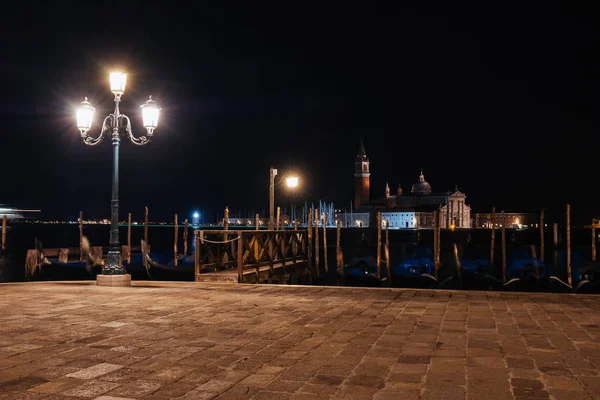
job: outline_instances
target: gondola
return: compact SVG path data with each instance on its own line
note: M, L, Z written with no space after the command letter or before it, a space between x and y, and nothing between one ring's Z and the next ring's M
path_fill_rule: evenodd
M346 284L352 286L378 286L381 284L381 280L377 273L377 263L374 257L370 256L366 256L362 257L358 256L351 259L344 267L343 271Z
M392 280L394 286L399 287L422 288L434 288L440 285L435 277L434 264L432 260L425 257L419 258L413 257L403 261L391 270Z
M555 284L552 280L556 281L556 279L549 279L552 275L551 265L544 263L541 259L532 256L530 252L524 249L516 249L511 252L507 269L507 273L508 281L503 284L503 289L511 291L546 291Z
M143 239L141 245L143 262L149 278L154 280L177 281L194 281L195 265L194 255L179 256L176 267L173 259L167 261L161 260L155 260L148 250L148 247Z
M434 288L439 286L439 282L435 276L435 269L433 261L433 253L430 247L419 245L415 250L411 257L404 260L391 270L392 281L395 287L427 288Z
M32 260L27 260L27 265L28 275L34 280L90 280L95 279L97 275L101 270L104 264L104 260L96 260L91 253L88 240L84 237L82 239L83 261L63 261L58 258L49 258L44 255L44 250L41 241L35 239L35 247L38 259L32 263Z
M482 258L478 258L474 260L470 259L462 259L460 262L460 284L462 288L474 290L492 290L500 288L502 285L502 281L491 273L489 261Z
M596 294L600 293L600 264L597 262L590 262L583 257L579 252L572 252L570 261L571 267L571 277L572 287L558 277L552 275L550 278L554 289L558 288L565 292L571 292L592 294ZM567 271L567 252L563 250L559 252L557 259L559 271Z

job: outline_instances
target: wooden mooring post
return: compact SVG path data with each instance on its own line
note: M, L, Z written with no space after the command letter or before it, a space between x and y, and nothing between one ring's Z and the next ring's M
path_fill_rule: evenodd
M127 240L127 262L130 263L131 261L131 234L132 218L132 214L128 212L128 221Z
M570 204L566 204L566 229L567 263L567 275L568 283L572 288L571 260L571 238L570 215Z
M80 262L83 262L83 214L81 210L79 213L79 256Z
M433 255L434 271L434 275L437 280L438 278L438 272L439 268L438 259L437 254L438 256L438 243L439 245L438 238L439 233L438 231L439 219L438 217L439 215L437 210L433 210L433 215Z
M441 215L438 209L437 216L438 220L437 221L437 258L437 263L436 280L438 277L439 270L441 263Z
M323 256L324 261L324 265L326 276L328 273L328 261L327 240L327 230L326 232L327 226L327 217L324 213L322 221L323 227L323 252L324 258Z
M338 272L343 270L343 254L341 248L341 221L337 221L336 232L336 268Z
M312 257L313 245L312 218L312 211L308 210L307 219L307 243L308 241L307 248L309 277L311 277L313 269L312 268Z
M386 220L385 223L385 242L384 251L387 274L388 283L391 284L391 272L390 259L389 238L389 220Z
M494 265L494 261L495 241L495 216L496 210L494 206L492 209L491 224L492 228L491 233L491 238L490 259L490 266L493 270Z
M260 217L258 213L256 213L255 216L255 229L258 230L260 229Z
M148 217L149 215L149 211L147 206L145 206L144 219L144 240L147 246L148 244L148 227L149 221Z
M186 256L187 256L188 250L188 235L189 225L187 217L184 221L183 242L184 240L183 247L183 255Z
M382 234L382 217L381 212L377 212L377 257L376 262L377 272L377 276L378 280L380 278L381 266L381 256Z
M540 259L543 263L544 261L545 250L544 235L544 210L541 210L540 213Z
M506 283L507 277L507 270L506 247L506 232L505 228L506 222L506 218L503 209L501 212L501 222L502 220L501 229L501 242L502 264L502 279L503 283Z
M314 214L314 218L315 228L314 232L315 252L315 268L317 277L321 276L320 275L319 249L319 219L320 221L319 214L319 210L315 208ZM308 229L312 229L312 225L311 227Z
M592 218L591 234L592 238L591 247L591 260L592 262L596 262L596 228L595 223L596 225L596 220Z
M201 245L202 231L198 230L195 230L194 233L195 248L196 248L194 255L194 266L195 264L194 271L195 271L194 280L196 281L198 276L200 273L201 250Z
M276 218L276 229L279 230L281 229L281 211L280 207L277 207Z
M457 276L459 281L459 289L462 289L462 282L461 265L460 258L458 252L457 244L454 241L453 245L453 249L455 260L457 272Z
M178 266L178 259L177 261L178 255L178 214L174 214L174 248L173 246L174 252L174 266Z
M8 216L4 215L2 221L1 240L1 247L2 251L5 251L6 249L7 229L7 217Z

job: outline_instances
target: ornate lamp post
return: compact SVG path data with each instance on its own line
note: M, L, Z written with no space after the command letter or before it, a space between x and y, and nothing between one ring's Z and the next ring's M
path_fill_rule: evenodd
M77 125L80 131L82 140L86 145L94 146L100 144L106 136L111 135L113 147L113 165L111 211L111 225L108 256L105 264L102 269L102 279L99 275L98 283L113 284L119 280L124 281L130 281L126 277L126 271L122 264L118 225L119 197L118 193L119 163L119 149L122 133L135 145L144 145L149 143L157 126L160 109L150 96L149 100L141 106L142 112L143 125L146 129L148 135L137 137L133 135L130 119L119 111L119 104L126 85L127 74L122 72L111 72L110 77L110 87L114 96L115 108L113 113L105 117L102 125L100 134L96 137L90 136L86 133L91 129L95 111L86 97L77 110Z

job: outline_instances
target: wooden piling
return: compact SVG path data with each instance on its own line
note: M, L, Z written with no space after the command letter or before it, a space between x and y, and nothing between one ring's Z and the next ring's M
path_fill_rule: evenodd
M555 223L553 225L553 240L554 248L557 249L558 247L558 225L559 224Z
M438 276L438 267L439 269L437 256L438 236L438 231L437 227L438 223L438 211L434 209L433 214L433 222L432 220L433 226L433 253L434 273L437 280Z
M381 212L378 212L377 215L377 255L376 264L377 269L376 271L378 280L380 278L381 262L382 257L381 256L382 234L382 219Z
M149 207L145 206L144 221L144 240L146 243L147 246L148 244L148 231L149 219L148 220L149 213L148 208Z
M131 263L131 230L132 218L132 214L128 212L128 221L127 240L127 259L128 263Z
M572 288L571 262L571 242L570 211L570 204L566 204L566 235L567 257L567 275L568 283Z
M308 261L307 259L309 271L310 272L309 276L311 276L312 272L312 262L313 256L312 252L313 248L312 231L312 211L308 210L307 221L307 251Z
M178 266L178 259L177 261L178 255L178 214L174 214L174 266Z
M494 266L494 262L495 240L495 207L493 207L492 210L492 218L491 226L492 224L491 239L490 260L490 268L492 268L492 270Z
M502 222L501 229L501 241L502 263L502 275L503 283L505 283L507 278L507 270L506 247L506 233L505 228L506 222L506 218L504 214L504 210L502 210L501 213L502 214L501 218Z
M592 262L596 262L596 228L595 223L596 225L596 220L592 218L591 234L592 238L591 249L591 260Z
M223 230L227 231L229 227L229 211L228 206L226 206L224 212L223 226Z
M437 221L437 229L438 233L437 234L437 259L438 271L440 267L441 263L441 215L439 211L438 210L437 216L438 220ZM437 278L437 272L436 273L436 280Z
M544 261L545 248L544 235L544 210L541 210L540 213L540 259L543 263Z
M328 264L327 243L327 233L326 231L327 219L326 215L323 215L322 224L323 222L323 248L324 258L323 256L324 261L325 273L328 274Z
M194 264L195 270L194 281L198 281L198 276L200 273L200 265L201 257L200 259L201 239L201 231L197 230L194 231L195 249L196 247L194 258Z
M259 230L260 226L260 217L258 213L256 213L255 216L255 229L258 230Z
M341 222L337 220L336 233L336 267L337 271L341 271L343 268L342 254L341 247Z
M314 235L315 249L315 268L317 276L318 277L320 276L320 272L319 251L319 210L315 208L314 215L315 228L314 232L315 236ZM312 225L311 228L309 229L312 229Z
M279 230L281 229L281 218L280 207L277 207L276 220L276 229Z
M461 267L461 263L458 252L457 244L454 241L453 245L453 249L455 260L457 272L457 276L459 281L459 288L462 289L462 278Z
M531 255L532 257L535 270L535 273L539 278L540 274L539 264L537 261L538 258L536 252L536 248L534 244L531 244ZM539 279L536 279L536 283L539 291Z
M189 225L187 217L184 221L183 242L184 240L183 247L184 245L183 251L183 255L186 256L187 256L188 250L188 235Z
M83 221L83 215L81 210L79 213L79 256L80 262L83 262L83 225L82 227Z
M2 251L5 251L6 249L6 242L7 234L6 236L7 230L7 217L8 216L4 215L2 221L1 241L1 247Z
M385 228L386 226L385 235L385 243L384 250L385 260L387 271L387 275L388 283L391 284L391 270L390 261L389 240L389 220L386 220Z

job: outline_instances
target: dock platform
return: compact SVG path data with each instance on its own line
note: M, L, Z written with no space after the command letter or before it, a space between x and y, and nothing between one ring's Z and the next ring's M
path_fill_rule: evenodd
M287 399L294 400L343 399L386 399L465 400L542 399L569 400L600 399L600 296L578 295L303 286L189 282L132 282L132 287L107 287L79 281L0 284L0 399L86 399L109 400L144 399Z

